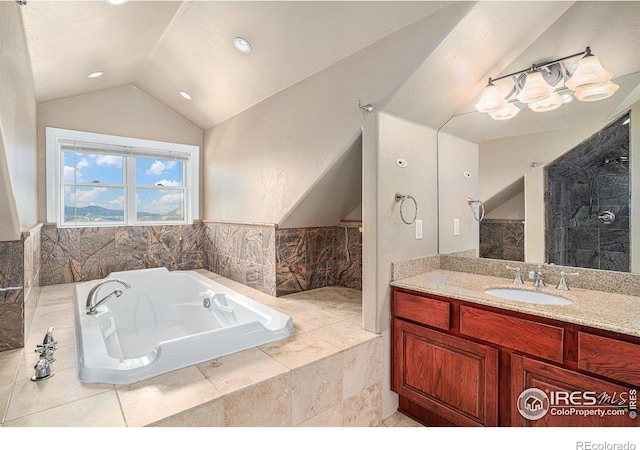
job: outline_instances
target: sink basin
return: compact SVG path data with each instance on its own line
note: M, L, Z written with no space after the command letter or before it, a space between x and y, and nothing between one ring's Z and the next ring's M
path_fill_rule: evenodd
M486 289L484 292L493 296L509 300L534 304L555 305L565 305L572 304L573 302L565 298L541 292L517 289L502 288Z

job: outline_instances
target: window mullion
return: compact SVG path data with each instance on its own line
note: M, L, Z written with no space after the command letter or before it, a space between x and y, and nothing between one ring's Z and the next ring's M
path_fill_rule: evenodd
M125 200L127 206L125 210L125 222L127 225L131 225L135 224L137 215L136 186L135 187L136 180L135 173L136 175L135 157L126 157L125 184Z

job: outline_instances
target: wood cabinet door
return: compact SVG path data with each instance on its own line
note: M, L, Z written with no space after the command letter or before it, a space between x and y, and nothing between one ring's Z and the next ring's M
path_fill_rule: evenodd
M519 355L512 355L511 362L512 384L512 403L511 418L513 426L544 427L619 427L640 426L640 421L633 403L637 394L635 389L612 383L530 359Z
M394 319L393 323L392 388L400 395L452 422L462 426L497 426L498 351L495 349L400 320Z

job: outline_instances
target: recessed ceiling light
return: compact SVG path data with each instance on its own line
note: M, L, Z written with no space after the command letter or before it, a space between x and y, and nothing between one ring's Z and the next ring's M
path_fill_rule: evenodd
M243 38L241 37L236 37L233 41L234 45L239 52L247 54L251 52L252 48L249 42Z
M192 100L192 96L187 92L185 91L181 91L179 92L182 97L188 100Z
M128 2L128 0L106 0L106 3L110 5L116 6L121 5Z
M100 71L95 71L97 72L93 72L89 74L88 73L88 78L97 78L102 76L103 74L104 76L104 72Z

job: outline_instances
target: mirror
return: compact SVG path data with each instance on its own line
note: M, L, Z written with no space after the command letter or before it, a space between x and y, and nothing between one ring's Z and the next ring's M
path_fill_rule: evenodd
M511 120L499 121L474 110L453 117L438 131L438 163L440 182L439 214L440 218L439 247L440 254L467 251L466 256L473 256L611 270L640 272L640 245L634 245L634 236L627 229L640 229L640 214L629 205L637 205L640 200L640 188L634 185L632 173L637 177L640 170L631 171L640 158L628 153L633 150L630 140L639 138L637 134L628 137L629 129L637 125L640 108L640 73L636 72L613 79L620 87L612 97L597 102L581 102L576 100L553 111L537 113L525 108ZM627 204L610 206L608 201L617 187L617 192L630 191ZM622 125L631 109L636 112L631 124ZM627 221L626 237L622 237L620 224ZM578 230L576 225L587 223L587 228ZM640 154L640 142L635 147ZM473 159L477 151L477 165ZM573 202L565 199L573 195ZM613 234L611 228L620 228Z

